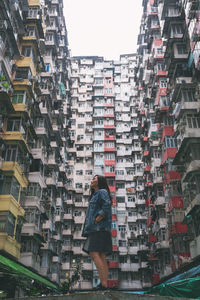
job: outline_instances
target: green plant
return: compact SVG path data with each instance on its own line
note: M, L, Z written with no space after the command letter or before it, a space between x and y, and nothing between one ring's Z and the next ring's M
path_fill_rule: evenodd
M65 281L61 284L60 291L61 293L66 294L70 292L72 288L77 282L80 278L80 276L82 272L82 264L79 262L75 262L74 267L73 274L72 276L67 278L66 281Z

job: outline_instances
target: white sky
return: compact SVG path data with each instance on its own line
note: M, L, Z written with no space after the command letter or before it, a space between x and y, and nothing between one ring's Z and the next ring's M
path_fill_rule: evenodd
M91 55L104 56L105 59L110 59L119 60L120 54L136 53L137 45L137 34L138 36L142 12L142 0L63 0L64 4L64 11L68 33L69 47L72 56L87 56Z

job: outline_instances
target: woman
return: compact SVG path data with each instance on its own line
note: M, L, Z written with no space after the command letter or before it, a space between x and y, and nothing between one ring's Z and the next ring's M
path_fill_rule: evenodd
M109 188L105 177L99 175L95 175L91 182L91 195L88 208L86 213L86 217L83 229L82 235L87 238L83 250L89 254L94 262L98 271L101 283L94 290L107 290L108 271L108 267L106 259L106 254L111 254L112 250L111 229L112 217L111 204L111 200Z

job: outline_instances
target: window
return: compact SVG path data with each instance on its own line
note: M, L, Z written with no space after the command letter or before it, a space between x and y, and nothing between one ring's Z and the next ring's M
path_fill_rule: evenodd
M34 183L30 182L27 190L27 196L35 196L39 198L41 197L41 193L42 191L40 185L38 183Z
M177 147L177 144L176 139L170 136L166 137L165 138L165 144L166 148L170 148Z
M187 54L188 53L187 46L184 44L176 44L177 50L179 55L180 54Z
M35 30L35 27L33 26L28 26L27 29L27 36L34 36L34 38L36 34Z
M32 47L30 46L23 46L22 49L22 55L26 57L31 57L32 55Z
M92 170L86 170L85 173L87 175L92 175Z
M105 169L106 172L114 172L115 171L115 167L113 166L106 166Z
M76 173L76 175L83 175L83 170L77 170Z
M195 91L193 90L182 90L182 98L184 101L185 102L194 102L198 100L195 98Z
M36 8L29 8L28 13L28 17L32 18L36 18L38 15L38 9Z
M124 170L116 170L116 175L124 175Z
M190 114L192 115L187 115L187 121L189 128L200 128L200 117L198 115L194 115Z
M19 118L15 118L17 119L8 119L7 126L7 131L20 131L21 125L21 119Z
M160 88L167 88L167 80L160 80Z
M77 188L75 189L82 189L82 183L76 183L75 187Z
M171 36L177 35L178 34L183 34L183 25L181 24L172 24L171 29Z
M165 107L169 105L169 98L168 100L167 96L161 96L160 99L160 107Z
M127 256L120 256L119 258L119 262L122 263L127 263Z
M78 124L78 128L84 128L84 124Z
M116 189L124 189L125 188L125 184L123 183L116 183Z
M122 232L126 232L126 225L118 225L118 231Z
M80 217L82 214L82 212L77 210L74 211L74 216L76 217Z
M136 240L129 240L129 246L132 247L137 247L138 245L138 241Z
M16 200L17 202L18 200L20 189L20 185L17 180L13 177L9 176L6 176L4 180L1 182L0 189L0 194L3 195L7 195L11 194Z
M126 247L126 240L119 240L119 247Z
M22 90L17 90L19 91L15 91L12 97L12 103L15 104L21 103L25 103L26 97L26 92Z
M117 203L125 203L125 196L116 196L116 199Z
M8 211L0 211L0 232L4 232L9 234L7 235L13 236L14 232L15 225L15 221L16 219L12 213Z

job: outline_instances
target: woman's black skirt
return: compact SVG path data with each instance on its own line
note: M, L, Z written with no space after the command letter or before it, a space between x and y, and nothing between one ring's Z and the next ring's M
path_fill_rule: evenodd
M108 231L96 231L98 232L94 232L90 233L85 242L83 247L83 251L87 253L92 252L100 252L105 253L109 256L112 252L112 244L111 233Z

